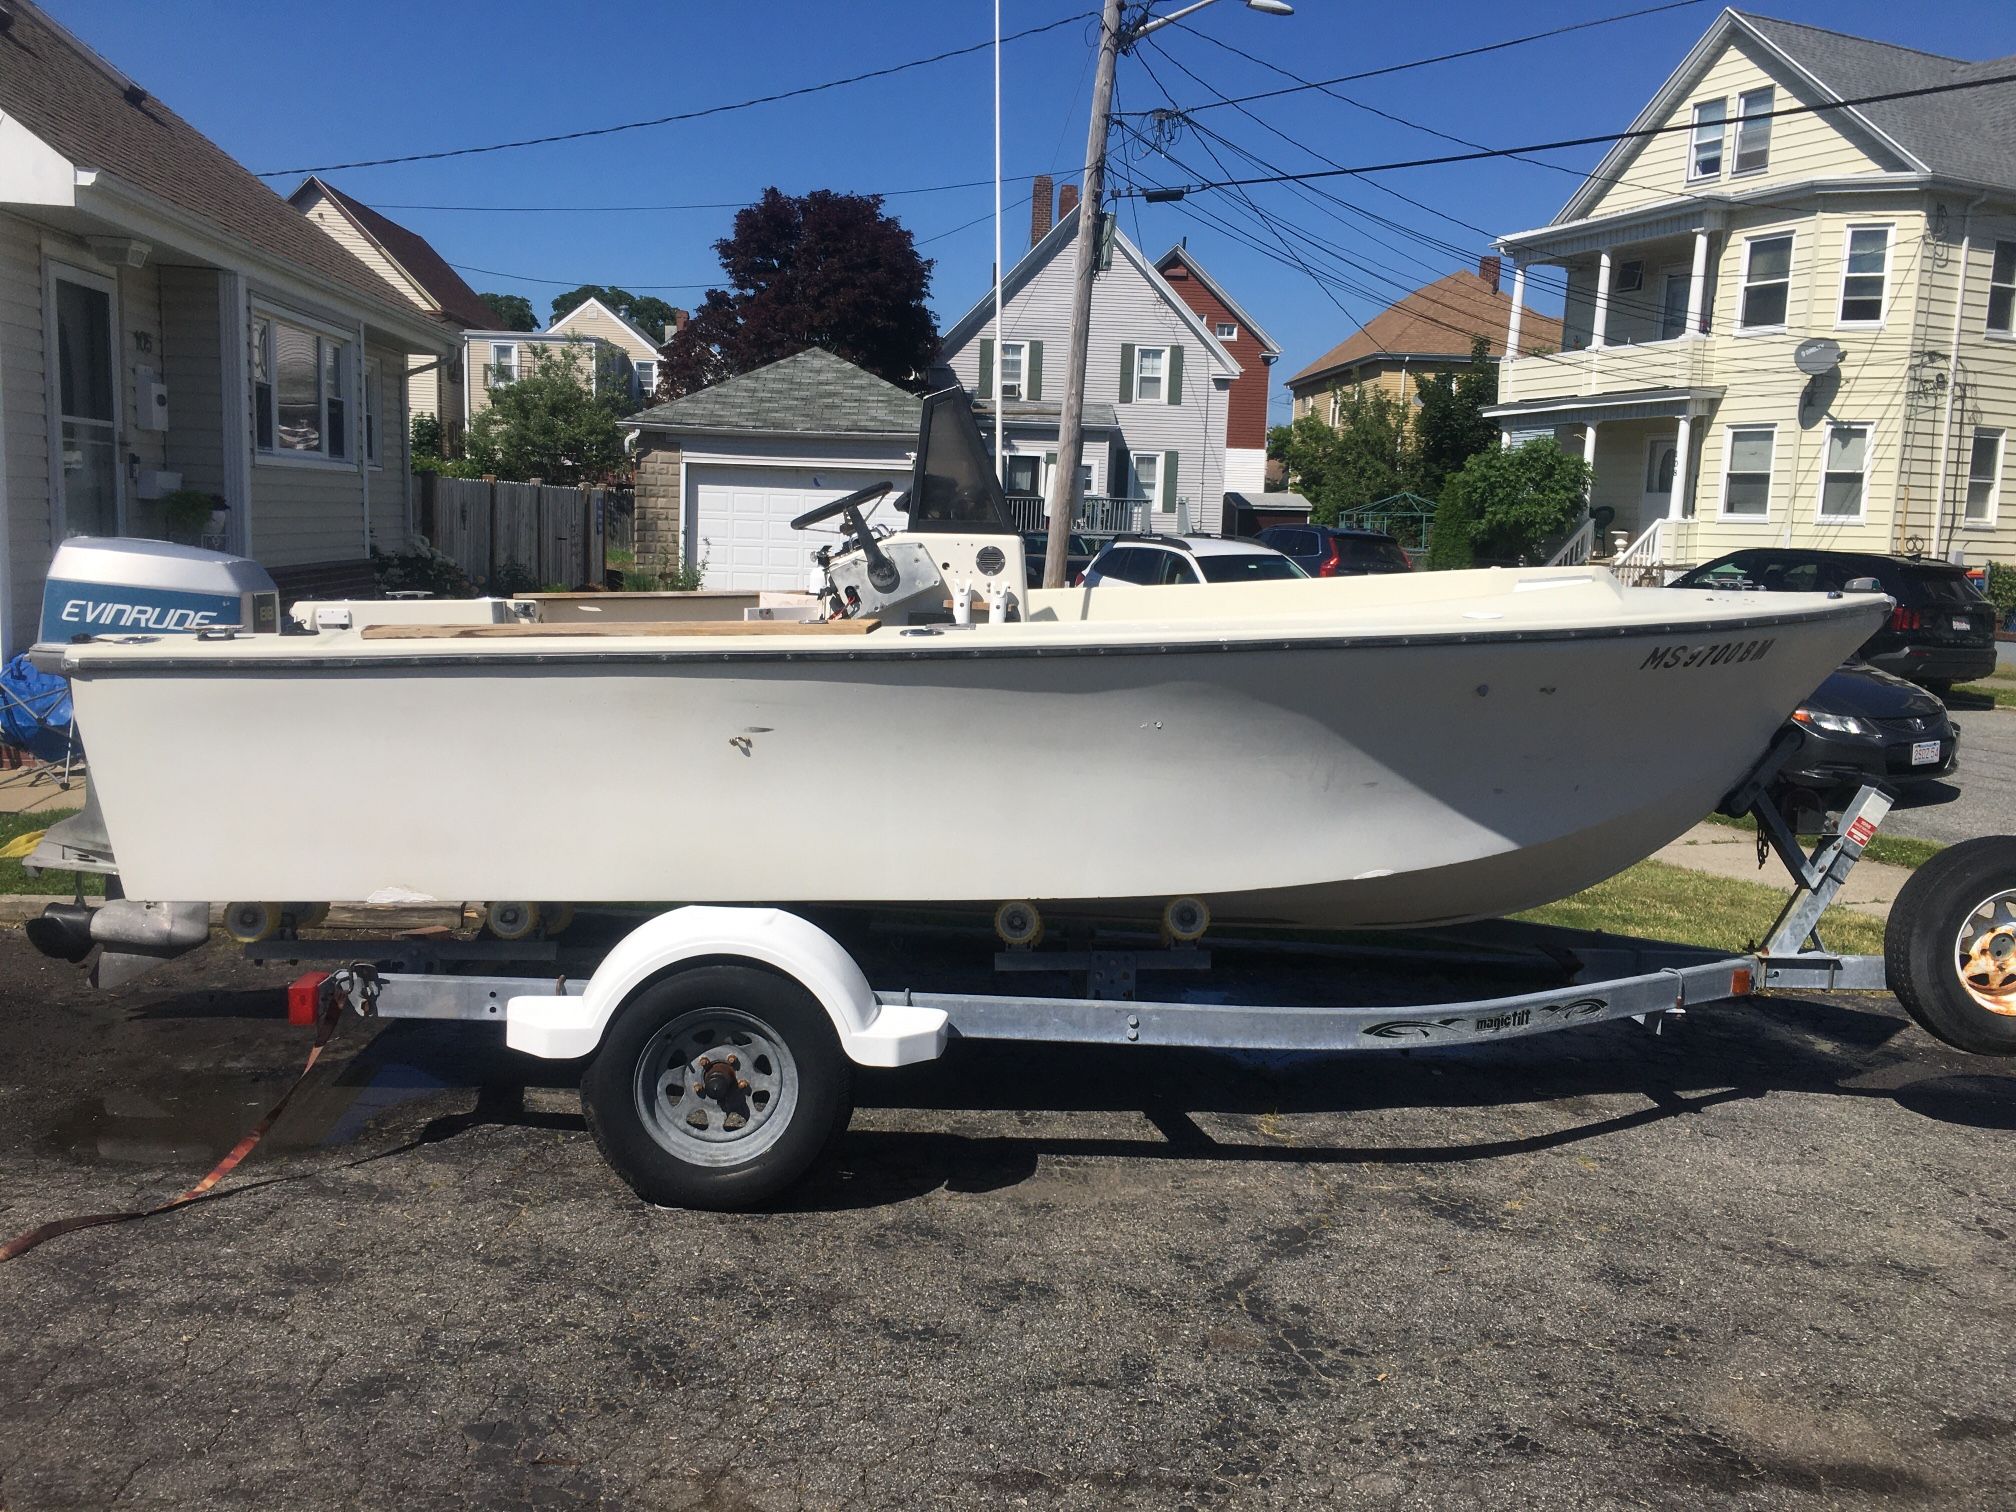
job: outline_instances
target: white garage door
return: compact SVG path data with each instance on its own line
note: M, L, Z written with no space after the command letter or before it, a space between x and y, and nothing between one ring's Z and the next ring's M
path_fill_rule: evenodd
M908 487L908 469L882 471L854 468L772 467L688 464L688 485L693 498L693 561L705 563L704 587L729 589L805 589L812 567L812 552L839 537L832 523L808 531L794 531L789 523L797 515L877 481L888 481L898 489ZM886 501L869 512L870 521L901 529L905 517L888 508Z

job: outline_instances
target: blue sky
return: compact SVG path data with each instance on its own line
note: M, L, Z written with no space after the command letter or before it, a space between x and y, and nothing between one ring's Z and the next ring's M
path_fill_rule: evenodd
M379 3L43 0L61 21L256 171L318 166L606 125L749 98L975 43L991 36L992 0L773 0L769 3ZM422 206L656 206L748 201L765 187L887 192L985 179L992 173L992 55L982 52L898 76L694 122L506 152L328 173L334 183L425 235L479 289L525 293L543 316L552 295L581 282L614 284L690 304L719 273L711 243L728 231L733 210L616 209L512 214ZM1503 160L1381 176L1418 206L1357 181L1336 192L1402 227L1378 226L1280 189L1257 191L1261 205L1363 263L1357 291L1325 290L1221 230L1254 225L1249 211L1219 194L1172 206L1122 205L1122 226L1153 255L1181 237L1285 348L1278 373L1292 373L1411 287L1471 263L1494 234L1547 222L1574 188L1573 173ZM1327 78L1638 8L1648 0L1586 0L1541 6L1298 0L1295 17L1271 18L1225 0L1120 66L1119 107L1139 110L1279 87L1287 80L1212 43L1212 37L1309 78ZM1361 104L1494 147L1623 128L1717 13L1705 2L1488 55L1343 86ZM1310 91L1199 118L1212 131L1281 169L1369 163L1458 150L1424 132ZM1091 66L1089 20L1010 45L1004 52L1005 173L1073 170L1084 152ZM1765 13L1964 58L2016 54L2016 7L2003 0L1898 5L1880 0L1774 0ZM986 290L992 261L991 186L892 196L887 202L936 260L932 305L945 326ZM1232 147L1187 134L1166 149L1183 167L1128 149L1136 176L1171 181L1216 173L1210 151L1249 172ZM1002 0L1004 33L1090 12L1094 0ZM1027 180L1009 186L1005 241L1010 262L1027 243ZM1601 149L1547 155L1564 169L1587 170Z

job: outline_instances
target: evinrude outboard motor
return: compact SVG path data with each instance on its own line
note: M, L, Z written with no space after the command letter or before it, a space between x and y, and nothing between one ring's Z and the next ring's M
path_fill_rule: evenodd
M40 637L29 656L40 670L60 674L64 646L77 640L110 635L177 635L224 631L278 633L280 626L278 590L268 572L250 559L173 543L144 539L76 537L56 551L45 587ZM26 927L30 939L44 954L75 963L102 946L93 979L105 987L202 943L209 936L207 903L152 903L116 898L100 906L54 904ZM82 810L50 827L23 866L28 870L90 871L115 877L117 867L94 790L88 787Z

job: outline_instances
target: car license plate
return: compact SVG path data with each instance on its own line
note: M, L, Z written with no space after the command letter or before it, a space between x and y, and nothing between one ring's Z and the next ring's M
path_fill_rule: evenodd
M1911 760L1913 766L1939 763L1941 755L1941 742L1937 740L1913 742Z
M1971 630L1972 626L1970 619L1955 615L1951 620L1951 629L1964 632Z

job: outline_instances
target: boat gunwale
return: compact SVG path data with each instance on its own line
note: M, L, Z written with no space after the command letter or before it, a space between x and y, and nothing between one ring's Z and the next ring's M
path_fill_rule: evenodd
M614 649L565 641L566 649L471 651L471 642L436 641L429 644L457 647L439 652L244 656L115 655L95 660L90 642L63 646L63 674L74 679L224 672L337 672L385 670L579 666L585 669L694 664L876 662L938 660L1055 659L1071 657L1383 649L1729 635L1846 618L1875 607L1859 600L1810 609L1716 619L1566 626L1302 635L1038 645L962 645L943 634L953 626L884 627L893 637L923 630L903 646L783 649L771 644L740 648Z

